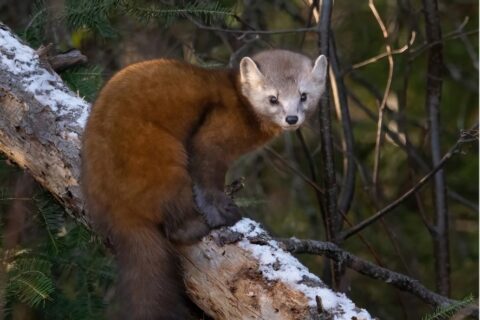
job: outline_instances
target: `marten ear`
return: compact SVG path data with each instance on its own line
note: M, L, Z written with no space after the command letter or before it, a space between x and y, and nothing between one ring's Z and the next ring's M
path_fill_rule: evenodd
M316 60L312 70L311 73L314 80L320 82L320 83L324 83L327 75L327 71L328 65L327 59L324 55L320 55Z
M260 85L263 81L264 77L260 70L258 68L257 64L249 57L244 57L240 62L240 79L242 84L248 84L254 86Z

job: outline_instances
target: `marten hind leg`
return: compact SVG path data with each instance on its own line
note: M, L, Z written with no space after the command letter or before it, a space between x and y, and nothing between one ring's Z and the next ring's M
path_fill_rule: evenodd
M156 224L169 240L176 242L191 243L199 240L208 233L209 229L202 217L197 211L194 202L192 191L193 185L187 168L188 160L187 152L182 142L164 130L150 123L146 123L137 128L136 134L123 137L128 143L119 145L115 151L118 165L116 175L122 177L122 181L115 186L118 190L117 195L117 202L132 204L131 212L135 212L139 217ZM118 201L120 195L128 201Z

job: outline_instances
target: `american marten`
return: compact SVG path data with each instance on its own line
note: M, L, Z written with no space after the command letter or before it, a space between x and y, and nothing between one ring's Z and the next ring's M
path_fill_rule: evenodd
M195 243L214 228L232 225L242 217L233 201L223 192L226 172L231 164L242 155L261 146L282 132L297 129L317 106L325 87L327 60L322 54L314 62L304 55L283 50L267 50L251 57L244 57L236 69L208 69L173 60L161 59L133 64L120 71L104 86L94 104L83 135L82 162L82 185L88 213L99 232L111 241L119 268L117 291L121 295L121 319L188 319L181 272L175 252L175 245Z

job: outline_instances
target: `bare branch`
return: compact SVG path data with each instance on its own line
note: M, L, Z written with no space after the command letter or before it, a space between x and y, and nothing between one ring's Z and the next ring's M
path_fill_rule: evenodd
M436 44L450 40L461 39L463 42L467 36L473 35L478 33L480 31L477 29L462 31L469 19L464 19L466 20L455 30L446 34L442 38L440 41L436 41L431 43L426 42L422 44L412 48L416 38L416 33L412 32L409 42L402 47L397 49L392 49L391 55L397 55L405 53L410 48L412 55L409 60L413 60L426 50L432 46ZM388 52L384 52L375 56L354 64L342 70L342 74L344 75L356 69L358 69L378 61L389 56ZM477 67L477 63L474 57L472 57L472 60L474 67Z
M415 162L421 170L427 173L432 169L420 153L413 145L402 140L398 132L391 130L387 125L383 124L383 129L384 131L392 141L408 154ZM478 212L478 205L475 203L467 199L457 192L447 188L448 196L453 199L454 199L468 208L475 212ZM351 91L347 89L347 93L354 103L373 121L377 121L377 116ZM354 72L351 73L352 79L362 85L378 99L381 100L381 94L374 86L367 82Z
M469 142L472 140L466 140L465 137L467 135L471 135L472 131L476 130L477 125L468 131L464 132L454 145L444 156L434 169L433 168L430 172L417 182L417 184L406 192L396 200L391 203L373 215L362 222L351 228L345 231L341 235L341 239L346 239L360 231L394 209L410 196L420 189L433 176L440 170L449 159L455 155L461 145L467 142Z
M340 67L334 37L332 32L330 48L330 63L332 74L331 78L332 92L334 96L334 100L339 117L342 124L343 136L342 147L344 158L344 171L341 191L340 192L338 203L338 211L339 209L342 215L347 214L354 196L355 186L355 177L356 167L354 159L354 140L346 90L343 78L340 72Z
M440 44L446 41L447 40L451 40L461 38L467 36L478 34L479 30L480 29L475 29L466 31L462 31L464 30L459 28L463 28L462 24L457 30L451 32L447 34L443 37L441 39L430 42L427 42L420 46L412 49L412 56L409 58L412 60L416 59L419 55L421 55L424 51L429 49L433 46Z
M264 147L263 149L267 151L268 153L276 158L285 166L291 171L298 176L312 187L315 191L320 193L321 194L325 193L324 192L323 188L320 187L317 183L306 176L306 175L289 163L279 154L276 151L269 147Z
M386 57L403 53L411 47L415 41L416 37L416 33L412 31L411 36L409 42L402 47L397 49L392 49L389 53L388 51L384 53L375 56L358 63L352 65L349 69L344 72L346 72L363 67L376 62Z
M314 32L318 32L316 27L302 28L290 29L268 30L242 30L228 29L217 27L207 26L192 18L187 15L186 17L198 28L204 30L220 32L228 33L237 34L241 37L248 35L267 35L276 34L295 33Z
M58 54L48 58L48 60L54 70L57 72L61 71L74 66L85 64L87 61L87 57L78 50L74 49L67 52Z
M354 255L347 251L343 250L333 243L313 240L302 240L294 238L288 239L276 239L284 245L285 250L298 254L308 253L325 256L335 261L341 262L346 266L362 274L371 278L381 280L388 284L393 286L403 291L411 293L426 303L435 306L446 306L459 302L435 293L428 289L417 280L400 273L378 266ZM469 306L470 315L478 319L478 305Z
M369 0L369 6L381 29L384 38L387 42L386 46L386 50L388 57L388 61L389 67L386 86L381 103L379 107L379 113L377 125L377 130L375 148L374 164L373 175L373 186L376 194L377 194L379 179L379 172L380 152L383 134L382 128L383 122L383 116L392 81L394 64L392 54L392 49L388 42L388 33L387 29L380 16L374 4L373 0Z
M314 160L312 155L307 145L302 133L301 129L297 129L299 130L296 130L296 134L301 144L301 146L305 154L307 161L310 173L311 180L317 185L318 185L317 174ZM321 213L324 207L323 199L322 194L323 196L323 192L319 192L319 191L315 189L315 193L317 200L318 205L320 212Z

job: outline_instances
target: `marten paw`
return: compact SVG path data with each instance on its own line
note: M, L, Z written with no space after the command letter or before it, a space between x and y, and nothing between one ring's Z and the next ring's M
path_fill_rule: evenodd
M204 217L208 225L212 228L217 228L223 226L231 226L241 219L240 211L231 198L222 192L214 190L206 192L198 186L194 184L194 197L197 208Z
M225 220L225 223L221 226L232 226L242 218L240 213L240 209L238 207L231 198L227 196L223 193L221 193L221 196L218 202L219 202L217 208L220 212L222 216Z
M175 243L182 244L192 244L197 242L200 240L210 232L211 228L205 221L201 216L197 215L195 218L186 220L181 226L173 230L167 229L165 231L168 238Z

